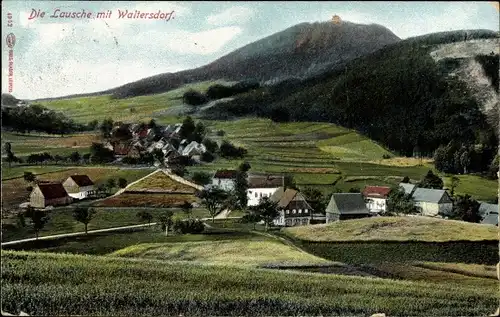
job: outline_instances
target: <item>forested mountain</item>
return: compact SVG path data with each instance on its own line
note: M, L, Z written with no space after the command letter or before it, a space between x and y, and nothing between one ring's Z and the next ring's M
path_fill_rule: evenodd
M477 41L483 39L498 44L498 33L484 30L439 33L405 40L349 62L341 69L337 69L313 78L300 81L293 80L271 87L266 87L241 95L229 102L220 104L209 109L204 115L208 118L228 119L237 116L253 115L270 117L277 121L327 121L358 130L369 137L404 155L411 155L415 152L430 156L439 145L447 144L451 141L469 145L478 144L490 149L496 147L497 141L494 128L488 123L486 113L467 85L458 77L448 76L454 67L452 57L436 61L429 55L439 45L464 41ZM498 50L480 58L484 73L488 74L490 85L498 84Z
M224 79L230 81L251 80L263 83L267 81L276 82L290 77L305 78L329 69L334 68L348 61L375 51L387 45L397 43L400 39L385 27L374 24L367 25L344 22L340 24L334 24L330 22L316 22L299 24L242 47L200 68L173 73L166 73L146 78L112 89L97 93L78 95L82 96L111 94L116 98L122 98L164 92L178 87L187 83L208 80ZM68 98L77 95L57 98L50 98L45 100Z

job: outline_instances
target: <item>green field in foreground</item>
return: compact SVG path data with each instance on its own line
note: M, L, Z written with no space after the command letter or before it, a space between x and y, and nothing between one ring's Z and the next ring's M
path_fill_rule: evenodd
M136 214L140 210L146 210L153 215L153 222L156 222L159 215L168 209L154 208L95 208L96 213L88 226L88 230L103 229L107 228L141 224L145 223L137 218ZM84 225L73 218L72 209L68 207L53 210L49 214L49 220L40 232L39 237L43 236L66 233L79 232L84 231ZM8 227L2 229L2 241L9 241L27 238L34 238L35 234L27 218L27 227ZM207 211L202 208L193 209L193 216L202 218L209 216ZM175 217L184 218L187 216L179 209L172 209Z
M24 311L31 315L112 315L133 316L170 315L202 316L213 315L247 316L280 315L369 315L380 311L388 315L455 316L477 316L492 313L498 304L496 291L479 287L473 287L355 277L246 268L197 265L154 260L30 252L2 251L2 287L1 294L2 310L10 312Z
M279 265L304 265L327 264L331 262L304 252L296 248L276 240L266 239L262 241L255 240L251 241L238 240L234 241L229 240L221 241L193 242L177 243L160 243L140 244L128 247L117 251L110 255L114 256L143 258L175 261L192 261L198 263L205 263L223 265L237 265L256 266Z
M286 235L295 239L311 241L419 241L436 242L466 240L472 241L485 240L498 240L498 228L494 226L471 223L459 221L430 218L417 216L413 217L408 216L406 217L377 217L340 221L332 223L307 226L285 228L283 231Z

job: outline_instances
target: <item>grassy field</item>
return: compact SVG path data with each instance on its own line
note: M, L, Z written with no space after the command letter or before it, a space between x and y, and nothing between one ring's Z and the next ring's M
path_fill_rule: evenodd
M131 225L143 223L138 219L136 215L139 210L146 210L153 215L153 222L157 221L158 216L168 209L154 208L144 208L140 209L132 208L95 208L96 213L88 226L88 230L101 229ZM41 236L84 231L84 225L73 218L72 213L72 207L56 209L50 212L49 216L50 220L48 222L40 232L39 236ZM5 227L2 233L2 241L8 241L34 237L35 236L30 224L28 223L26 227L22 228ZM192 213L194 217L204 218L209 216L207 211L202 208L195 208ZM176 217L183 218L187 216L179 209L169 209L174 211Z
M56 135L51 135L40 133L25 134L2 132L2 147L7 142L11 143L13 153L20 158L35 153L47 152L53 155L68 155L77 150L82 155L90 152L90 147L93 142L99 142L100 139L98 133L81 133L62 136Z
M490 180L474 175L457 175L460 181L455 191L456 195L464 194L468 194L477 200L493 200L498 197L498 189L499 185L498 180ZM442 177L446 188L451 188L451 177Z
M198 242L174 243L162 243L140 244L128 247L117 251L111 254L111 256L131 257L175 261L188 261L196 263L205 263L221 265L257 266L274 265L304 265L327 264L331 262L304 252L275 240L273 241L267 239L260 241L255 239L251 241L245 240L206 241Z
M65 181L69 176L77 174L83 174L88 175L93 182L97 184L105 182L108 178L112 178L116 180L119 178L125 178L129 183L149 174L153 170L149 169L127 169L116 167L68 167L64 168L52 166L43 168L33 167L17 167L6 171L12 177L19 176L16 178L2 181L2 208L15 208L21 203L28 201L30 192L26 188L32 185L27 183L22 177L24 171L32 171L38 175L37 180Z
M449 285L437 285L433 283L401 281L295 272L233 267L206 266L154 260L32 252L2 251L2 309L11 312L22 310L32 315L105 315L140 316L164 314L197 316L216 315L248 316L277 315L369 315L381 311L388 315L457 316L475 316L489 314L494 311L498 303L496 291L480 287Z
M107 118L111 118L115 121L147 121L154 118L163 123L169 123L173 120L176 121L169 111L173 108L182 107L182 96L184 92L191 88L200 91L204 91L214 84L219 83L224 83L224 81L209 81L186 85L182 87L165 93L122 99L112 99L110 95L56 100L40 102L44 107L62 112L76 121L82 123L86 123L96 119L101 121Z
M452 220L437 219L417 216L418 217L376 217L341 221L328 224L322 224L309 226L293 227L287 228L283 230L285 234L295 239L310 241L416 241L440 242L466 240L470 241L489 240L498 240L498 228L494 226L477 224Z

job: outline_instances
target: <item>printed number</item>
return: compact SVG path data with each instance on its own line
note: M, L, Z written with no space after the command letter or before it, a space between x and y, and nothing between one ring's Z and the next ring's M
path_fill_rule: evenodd
M7 25L8 27L12 27L13 25L12 17L12 13L8 13L7 16L8 20L7 21Z

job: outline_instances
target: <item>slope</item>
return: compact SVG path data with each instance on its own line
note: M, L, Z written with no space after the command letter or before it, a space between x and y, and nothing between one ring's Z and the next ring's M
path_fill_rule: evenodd
M230 81L252 79L262 82L291 77L306 77L341 64L354 58L370 53L387 45L398 42L399 38L386 28L376 24L364 25L347 22L337 25L330 22L316 22L299 24L247 45L207 65L195 69L172 73L166 73L146 78L112 89L101 92L55 98L54 99L110 94L118 98L144 95L165 92L188 83L218 79L225 79Z

